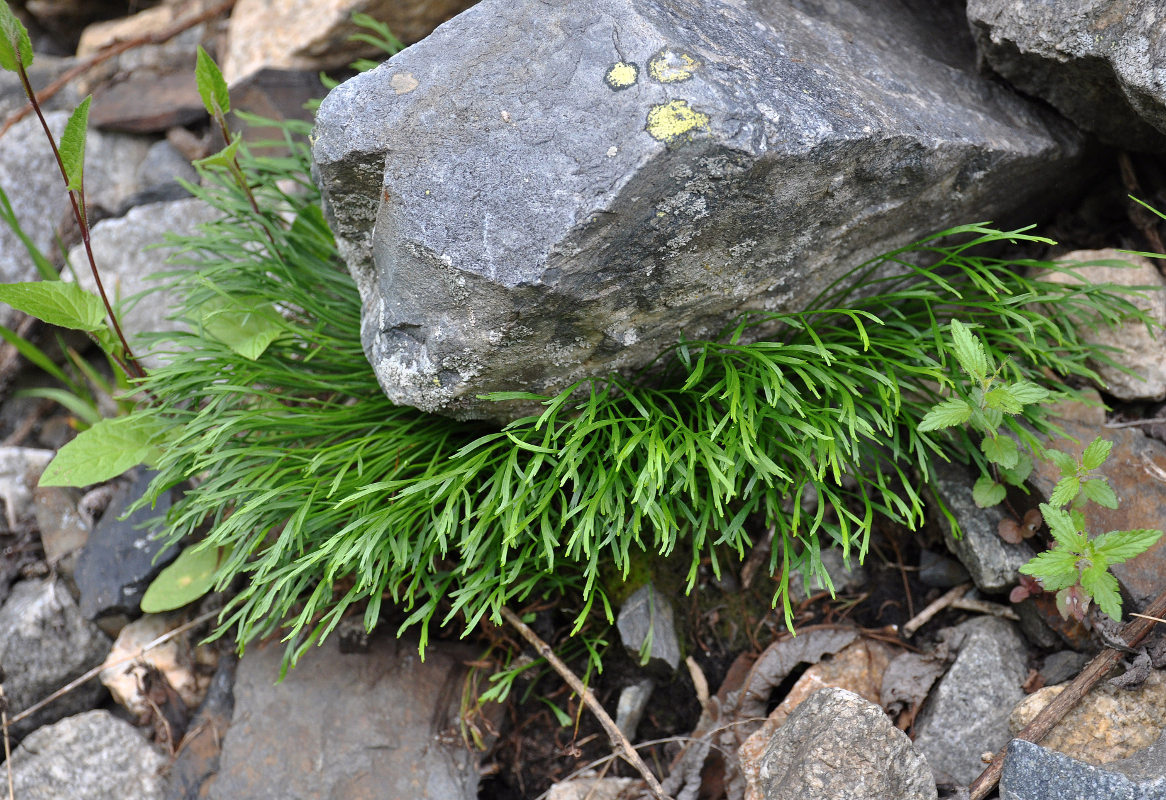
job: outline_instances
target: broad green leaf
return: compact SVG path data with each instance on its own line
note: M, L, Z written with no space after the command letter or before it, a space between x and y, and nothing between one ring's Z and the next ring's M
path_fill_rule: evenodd
M271 304L252 296L241 296L215 305L210 304L205 308L200 322L204 332L214 339L224 344L237 354L252 361L256 359L286 330L282 318Z
M1049 501L1052 506L1062 506L1071 502L1077 495L1080 489L1080 479L1075 476L1072 476L1061 479L1055 486Z
M988 426L988 430L993 432L999 429L1003 422L1003 414L1000 410L991 408L984 408L984 417Z
M105 311L103 303L97 295L89 293L76 284L59 281L41 281L24 283L0 284L0 302L7 303L15 308L50 324L65 328L86 331L96 331L105 327Z
M1075 475L1077 471L1077 461L1070 455L1062 451L1054 449L1046 449L1045 456L1057 466L1063 478L1071 475Z
M1081 494L1085 499L1107 508L1114 509L1118 508L1119 503L1114 491L1105 479L1092 479L1084 481L1081 487Z
M1071 516L1065 511L1046 504L1040 504L1040 511L1054 539L1061 545L1076 553L1082 552L1087 541L1084 534L1080 533Z
M1055 548L1039 554L1024 565L1018 570L1023 574L1029 575L1040 580L1045 590L1054 591L1075 584L1078 579L1078 573L1076 565L1077 558L1075 554L1064 548Z
M1014 486L1022 486L1031 474L1034 467L1033 459L1028 454L1021 454L1015 466L1011 468L1000 468L1000 476L1008 483Z
M958 397L952 397L935 405L924 417L918 426L918 431L927 431L959 425L967 421L972 413L972 408L966 401Z
M986 437L981 444L981 449L989 461L1007 469L1015 467L1019 460L1019 451L1014 440L1006 436L996 436L994 437Z
M1161 530L1138 529L1125 531L1113 531L1097 536L1093 541L1094 550L1105 558L1109 565L1123 562L1142 554L1155 544L1164 535Z
M958 319L953 319L950 324L953 342L954 354L962 369L972 378L976 380L982 380L987 377L989 366L982 342L965 326Z
M27 30L4 0L0 0L0 67L8 71L18 72L18 65L27 68L33 62L33 51Z
M1021 381L1012 384L1008 387L1012 397L1019 402L1026 405L1041 402L1047 399L1050 393L1044 388L1031 382L1025 381Z
M181 608L207 594L214 586L215 574L222 560L220 548L193 545L184 549L175 561L161 571L148 587L139 604L143 613L160 613Z
M83 487L109 480L146 461L151 455L158 430L152 421L142 416L128 416L102 420L63 446L41 476L40 486L64 486Z
M240 135L236 134L232 138L232 142L217 153L211 155L193 162L193 165L197 167L206 167L217 166L225 168L230 168L235 162L238 147L241 140Z
M1023 406L1017 399L1013 397L1009 388L1005 386L1002 386L985 393L985 402L988 407L1009 414L1020 414L1023 410Z
M1100 565L1095 564L1082 571L1081 578L1081 586L1097 604L1103 613L1115 620L1120 621L1122 604L1117 580L1113 574Z
M83 185L84 161L89 107L92 96L87 96L72 113L66 124L59 143L59 153L66 172L68 190L81 192Z
M1108 440L1098 437L1086 447L1082 455L1082 465L1087 470L1094 470L1099 468L1107 459L1112 447L1112 442Z
M197 53L197 59L195 73L197 89L207 111L212 117L220 114L224 115L230 111L230 98L227 84L218 66L205 50L199 45Z
M1006 488L1001 484L993 480L990 476L982 475L973 486L973 499L976 505L981 508L993 507L1003 501L1006 495Z

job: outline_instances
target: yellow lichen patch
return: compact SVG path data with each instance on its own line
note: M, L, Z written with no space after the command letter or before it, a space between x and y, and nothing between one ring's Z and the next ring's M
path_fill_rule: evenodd
M671 143L678 137L698 129L707 128L710 117L692 108L686 100L674 100L667 103L653 106L649 111L645 129L648 134L662 142Z
M404 94L412 91L419 85L419 81L410 73L404 72L395 74L390 79L390 85L396 94Z
M655 80L662 83L672 83L684 81L691 78L695 69L699 66L699 62L687 54L664 48L651 58L648 64L649 75Z
M625 89L634 85L638 79L638 67L635 63L625 62L616 62L608 71L605 76L605 81L609 87L615 90Z

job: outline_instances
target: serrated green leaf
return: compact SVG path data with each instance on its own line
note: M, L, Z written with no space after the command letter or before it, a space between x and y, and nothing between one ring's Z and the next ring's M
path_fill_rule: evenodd
M1081 486L1081 494L1085 499L1107 508L1114 509L1118 508L1119 503L1115 493L1106 480L1102 479L1091 479L1085 481Z
M143 415L103 419L63 446L41 476L40 485L83 487L109 480L144 462L150 457L159 428Z
M982 475L973 486L973 499L976 505L981 508L993 507L1003 501L1006 495L1006 488L987 475Z
M994 437L987 437L982 441L981 448L988 460L1004 468L1011 468L1017 465L1019 458L1019 451L1014 440L1006 436L998 436Z
M1055 486L1049 501L1053 506L1062 506L1068 504L1076 497L1080 489L1080 479L1075 476L1072 476L1061 479Z
M1022 486L1031 474L1034 467L1034 461L1028 454L1021 454L1015 466L1011 468L1000 468L1000 474L1004 481L1014 486Z
M65 328L86 331L96 331L105 327L105 309L99 297L86 291L76 284L59 281L39 281L23 283L0 284L0 301L52 325Z
M1045 456L1057 466L1061 473L1062 477L1076 475L1077 471L1077 461L1070 455L1062 451L1054 449L1046 449Z
M1115 620L1120 621L1122 603L1116 577L1101 565L1094 564L1081 572L1081 586L1105 614Z
M278 312L271 304L252 296L242 296L214 304L209 303L204 307L202 317L199 322L205 334L229 347L233 352L250 360L255 360L284 332L285 326Z
M1005 386L1001 386L991 390L985 394L985 402L988 407L1009 414L1020 414L1023 410L1023 405L1013 397L1009 388Z
M1043 587L1046 591L1055 591L1075 584L1078 579L1078 572L1076 564L1077 558L1073 553L1063 548L1055 548L1039 554L1020 568L1019 572L1031 576L1040 580Z
M1027 405L1041 402L1047 399L1050 394L1047 389L1028 381L1020 381L1009 385L1009 390L1012 397L1021 404Z
M88 114L91 96L87 96L76 108L70 116L66 124L60 140L58 149L68 182L67 190L81 192L83 185L84 163Z
M1087 470L1094 470L1099 468L1105 461L1108 457L1112 447L1112 442L1108 440L1098 437L1086 447L1082 455L1081 464Z
M1003 412L997 409L989 408L985 408L983 413L988 426L988 430L993 432L998 430L1001 426L1003 422Z
M957 397L952 397L934 406L924 417L918 427L918 431L927 431L959 425L967 421L972 414L972 408L964 399Z
M15 15L6 2L0 0L0 68L13 72L18 72L18 65L27 68L33 62L33 51L28 33L25 27Z
M1039 508L1053 538L1061 545L1077 553L1082 552L1087 540L1075 524L1070 514L1060 509L1047 504L1041 504Z
M198 49L195 73L197 89L207 111L211 116L224 115L230 111L230 100L228 86L218 66L205 50L200 45Z
M148 587L139 604L143 613L160 613L181 608L202 597L213 589L216 570L223 561L220 548L193 545L184 549L177 559L161 571Z
M1124 562L1143 553L1156 544L1163 534L1161 530L1138 529L1125 531L1113 531L1097 536L1092 543L1095 551L1102 556L1110 565Z
M950 324L953 343L953 352L962 369L970 377L976 380L984 380L988 374L989 366L987 358L982 342L965 326L958 319L953 319Z

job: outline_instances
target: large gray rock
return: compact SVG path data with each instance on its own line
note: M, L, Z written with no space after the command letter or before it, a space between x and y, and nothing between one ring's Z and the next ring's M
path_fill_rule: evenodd
M680 0L668 3L633 0L485 0L373 71L357 76L329 93L317 118L313 152L334 231L363 298L362 343L390 399L460 417L505 417L517 411L475 398L493 390L555 391L584 376L634 371L684 336L711 337L746 309L796 310L857 263L957 221L994 218L1021 206L1029 218L1042 197L1067 190L1062 181L1079 154L1080 138L1068 125L978 74L964 16L955 3Z
M1010 710L1025 696L1022 686L1027 676L1027 651L1023 641L1012 624L998 618L980 617L961 624L954 631L959 652L953 664L934 690L920 715L916 728L915 746L925 757L938 778L945 777L966 785L976 778L984 767L980 756L985 752L994 752L1011 737L1008 721Z
M894 726L880 707L856 694L839 688L827 688L816 692L799 705L771 739L762 760L760 771L765 800L932 800L937 797L937 787L927 763L914 748L909 738Z
M1166 151L1166 6L1159 0L968 0L967 12L976 40L989 65L1018 88L1047 101L1080 126L1094 132L1109 143L1136 150Z
M422 663L415 642L384 636L374 637L366 653L341 654L336 636L306 654L278 685L283 643L249 647L239 664L235 686L233 722L223 741L219 775L203 795L210 800L307 800L311 798L411 798L415 800L476 800L478 775L476 755L462 743L455 724L463 660L473 657L473 651L439 643L431 644Z
M4 686L10 718L102 662L110 649L111 642L98 628L84 618L66 589L54 580L31 580L16 584L0 611L0 664L6 676ZM21 736L37 727L93 707L105 691L95 677L12 728L16 736Z
M103 710L95 710L67 718L30 734L12 754L12 765L15 796L21 800L61 800L68 798L91 800L161 800L165 783L161 773L168 759L157 750L129 723Z
M1064 800L1068 798L1106 798L1110 800L1166 800L1166 762L1159 763L1157 774L1143 781L1133 779L1125 774L1085 763L1027 741L1017 739L1009 742L1000 781L1000 800Z

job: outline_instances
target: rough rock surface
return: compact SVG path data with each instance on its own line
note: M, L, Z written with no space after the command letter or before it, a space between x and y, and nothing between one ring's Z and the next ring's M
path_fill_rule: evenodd
M554 391L583 376L633 371L685 336L708 338L745 310L794 310L863 260L960 220L1000 217L1021 206L1029 218L1051 191L1063 193L1081 142L1064 122L979 75L959 4L830 2L723 3L712 14L699 2L485 0L373 71L357 76L330 92L317 117L314 156L334 232L363 297L363 345L385 391L393 401L463 417L505 417L519 411L475 398L490 390Z
M363 12L388 25L393 34L405 44L416 42L430 33L436 26L473 4L474 0L238 0L231 16L223 65L224 75L231 85L266 67L314 71L345 66L360 56L378 54L378 50L360 42L348 41L351 34L368 31L352 23L352 12Z
M1160 326L1155 332L1149 331L1144 323L1129 321L1116 328L1104 326L1092 331L1086 324L1078 326L1083 338L1088 342L1118 349L1106 353L1119 367L1096 361L1089 363L1106 383L1101 388L1122 400L1161 400L1166 398L1166 339ZM1044 272L1040 279L1056 283L1111 283L1116 285L1155 287L1143 293L1129 296L1130 301L1146 312L1157 326L1166 325L1166 281L1151 260L1138 256L1125 254L1113 249L1071 252L1057 260L1074 272ZM1087 263L1100 261L1117 261L1129 264L1133 268ZM1135 374L1131 375L1118 367L1132 370Z
M1000 781L1000 800L1065 800L1069 798L1105 798L1109 800L1166 800L1166 777L1161 776L1140 782L1120 772L1104 770L1023 740L1012 740L1008 746Z
M51 451L37 448L14 447L0 447L0 501L3 507L5 530L14 531L20 521L30 516L33 512L33 492L41 474L55 454Z
M15 796L21 800L61 800L68 798L91 800L160 800L165 785L160 773L168 761L133 726L103 710L94 710L65 719L32 732L12 754Z
M1104 682L1096 687L1065 715L1041 742L1042 746L1093 765L1105 765L1131 756L1155 743L1166 730L1166 672L1154 670L1143 684L1131 689L1118 688ZM1009 725L1013 733L1018 732L1063 690L1065 686L1048 686L1027 697L1010 714Z
M230 725L234 706L233 688L238 660L233 652L223 653L208 689L206 699L191 722L179 752L169 770L165 800L202 800L219 770L221 757L221 744Z
M675 625L674 610L670 600L649 583L639 588L624 602L618 614L617 625L621 640L633 659L640 660L643 649L647 647L648 663L658 670L671 671L678 667L681 656L680 647Z
M1166 78L1161 67L1166 59L1166 7L1158 0L968 0L967 15L981 52L992 68L1024 92L1042 98L1086 130L1093 131L1109 143L1136 150L1166 151Z
M180 269L175 265L166 263L168 249L156 247L164 242L167 234L186 235L194 233L198 226L216 219L218 213L201 199L190 198L182 200L137 206L120 218L104 220L93 227L91 245L95 259L102 270L102 279L108 293L121 300L120 323L136 352L148 367L159 365L160 357L145 355L147 347L139 336L144 333L176 330L181 324L165 318L173 312L174 298L157 278L160 273ZM91 291L97 291L90 271L78 269L78 279L81 286ZM87 264L82 246L71 250L70 259L74 265Z
M74 576L80 595L80 609L89 620L120 612L137 617L141 599L149 583L179 552L176 547L164 548L161 541L152 537L151 531L143 526L165 514L171 505L170 493L161 494L153 508L142 508L123 520L119 518L130 504L145 492L153 475L138 469L131 481L120 487L93 531L78 559Z
M68 591L55 581L30 580L16 584L0 611L0 664L6 675L4 687L11 717L102 662L110 647L110 640L95 626L83 618ZM14 734L19 737L33 728L94 707L104 690L95 678L60 698L28 719L13 727Z
M1092 533L1163 526L1166 519L1166 444L1147 436L1136 428L1106 428L1099 423L1096 411L1080 404L1062 406L1069 415L1057 421L1063 430L1078 441L1056 440L1050 445L1078 458L1084 448L1099 435L1113 442L1111 453L1101 470L1118 498L1119 508L1109 509L1091 503L1083 507L1087 528ZM1125 612L1142 610L1161 590L1161 580L1166 571L1166 535L1150 549L1133 559L1113 566L1112 571L1133 603L1125 607ZM1037 493L1047 499L1059 477L1059 471L1049 462L1038 460L1030 481Z
M1027 651L1023 641L1012 624L998 618L980 617L961 624L955 630L963 637L956 660L935 688L920 714L916 727L915 747L924 755L938 778L942 775L966 786L982 771L981 753L992 752L1010 738L1008 715L1012 707L1024 697L1022 686L1027 676Z
M772 738L762 760L760 774L765 800L887 800L920 800L937 797L936 785L926 761L916 751L907 735L895 728L879 706L843 689L827 688L812 695L799 706Z
M474 650L431 644L422 663L415 642L374 635L367 652L341 655L336 636L306 653L282 683L277 683L283 651L282 643L249 647L238 666L233 722L223 742L220 771L206 795L209 800L290 800L294 798L344 798L348 800L411 798L418 800L476 800L478 777L477 757L462 744L455 722L462 659L475 657Z
M932 487L959 524L962 534L958 540L950 531L950 526L944 518L940 521L945 534L943 538L948 548L966 568L977 588L985 592L998 594L1008 590L1018 582L1019 568L1036 555L1028 543L1010 544L1001 539L998 533L998 525L1006 514L1002 507L979 508L974 503L972 489L975 479L972 471L960 464L939 462L935 460Z

